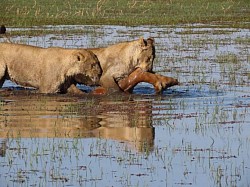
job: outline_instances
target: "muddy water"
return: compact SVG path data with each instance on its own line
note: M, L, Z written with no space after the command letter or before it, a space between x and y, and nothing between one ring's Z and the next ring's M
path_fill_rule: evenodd
M176 27L164 26L125 27L119 26L70 26L42 27L48 30L67 30L68 34L49 35L32 37L20 36L11 38L12 41L45 47L54 46L59 46L68 48L105 46L117 42L136 39L142 36L155 38L157 56L154 67L157 72L161 74L178 78L181 84L165 91L160 95L155 95L152 86L144 83L137 86L132 95L116 94L117 95L75 97L64 95L37 95L31 90L25 90L6 80L4 87L0 92L1 100L0 112L0 184L4 186L246 186L250 185L250 90L249 37L250 33L248 29L221 28L217 26L197 25L181 25ZM83 34L71 34L72 27L83 30ZM78 85L87 92L93 88Z

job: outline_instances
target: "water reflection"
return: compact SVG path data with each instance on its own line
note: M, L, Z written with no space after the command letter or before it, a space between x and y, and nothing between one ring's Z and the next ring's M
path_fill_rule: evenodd
M102 126L93 130L95 137L99 137L107 139L112 139L120 141L127 141L133 143L134 148L139 151L152 151L154 144L154 128L152 125L152 101L121 101L117 102L111 101L100 101L99 105L101 112L99 112L97 118L102 120L98 123Z
M7 148L7 139L0 139L0 157L5 157Z
M81 98L61 96L48 96L32 94L28 96L15 95L6 97L2 103L0 119L0 138L93 138L110 139L122 142L128 143L131 148L141 152L153 150L154 142L154 129L152 125L152 101L128 101L127 98L115 101L105 97L95 98L91 97ZM1 151L4 151L4 144L3 142Z

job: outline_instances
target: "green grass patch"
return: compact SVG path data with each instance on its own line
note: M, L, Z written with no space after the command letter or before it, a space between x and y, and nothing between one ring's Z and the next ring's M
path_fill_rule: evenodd
M219 63L231 63L235 64L239 62L237 55L236 55L232 53L228 53L230 54L225 54L217 55L217 57L216 62Z
M249 0L240 0L236 1L232 0L160 0L157 1L153 0L130 0L126 1L124 0L73 0L72 1L66 0L2 0L0 8L0 24L5 24L6 26L21 27L25 27L41 25L61 25L104 24L127 25L146 25L144 24L160 25L186 23L197 23L226 22L231 26L240 27L249 27L250 15Z

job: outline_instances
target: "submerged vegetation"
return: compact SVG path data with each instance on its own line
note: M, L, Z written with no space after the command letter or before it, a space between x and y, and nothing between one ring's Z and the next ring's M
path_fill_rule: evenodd
M160 0L156 1L150 0L131 0L127 1L123 0L119 0L115 1L111 0L76 0L72 1L64 0L29 0L25 1L21 0L2 0L1 3L0 10L1 24L5 24L9 27L26 27L40 25L61 25L104 24L127 25L134 25L149 24L160 25L186 23L200 23L223 22L235 27L249 27L249 23L250 19L249 14L250 7L248 0L219 0L189 0L185 1L181 0Z
M220 63L237 63L238 61L238 59L237 55L231 53L227 54L217 55L217 62Z

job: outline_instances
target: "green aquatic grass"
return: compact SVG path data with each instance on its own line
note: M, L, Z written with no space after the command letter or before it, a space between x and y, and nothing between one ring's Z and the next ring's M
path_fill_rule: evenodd
M216 62L219 63L231 63L235 64L239 62L239 60L237 56L238 55L236 55L232 53L227 53L229 54L223 54L217 55L217 57Z
M250 16L249 15L249 0L243 0L236 1L230 0L185 0L160 0L156 1L150 0L142 0L138 1L132 0L127 1L123 0L111 1L113 0L72 0L74 1L63 0L2 0L0 8L0 24L4 24L8 26L19 27L26 27L40 25L52 25L101 24L130 25L152 24L155 25L159 24L163 25L167 24L190 23L196 23L227 22L230 26L245 27L249 27Z

